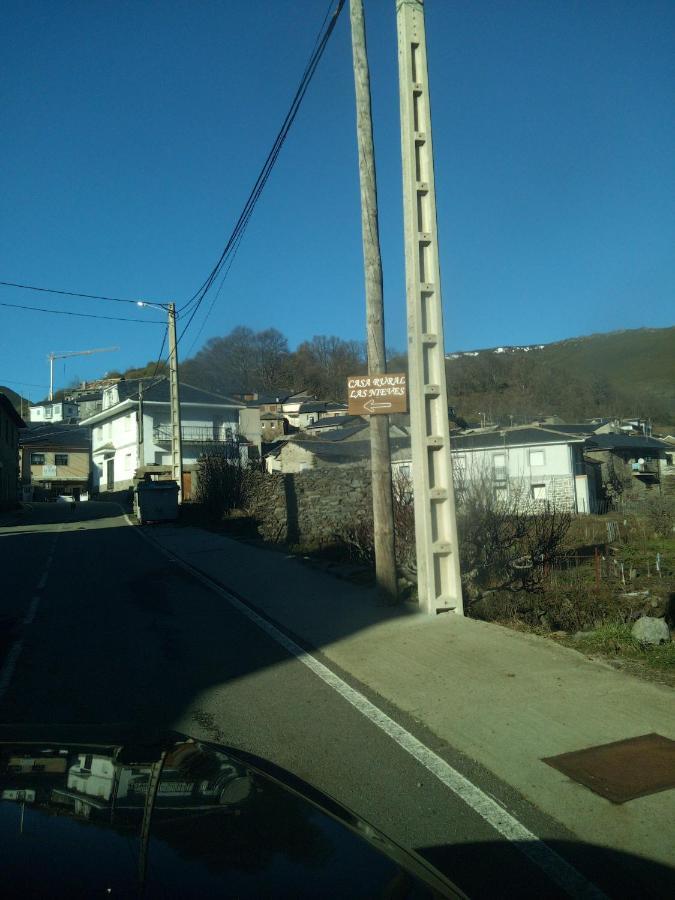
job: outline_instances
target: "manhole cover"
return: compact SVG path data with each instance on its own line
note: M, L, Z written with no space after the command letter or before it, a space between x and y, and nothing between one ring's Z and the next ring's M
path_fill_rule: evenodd
M655 733L546 758L541 760L596 793L616 803L620 803L675 787L675 742Z

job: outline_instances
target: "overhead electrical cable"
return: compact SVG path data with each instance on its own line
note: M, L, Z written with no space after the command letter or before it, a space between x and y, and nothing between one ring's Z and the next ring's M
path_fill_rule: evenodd
M4 302L0 302L0 306L4 307L62 315L78 317L82 317L112 321L116 321L131 322L136 324L155 325L161 325L164 323L156 321L129 317L109 316L90 313L85 313L67 310L53 309Z
M180 341L190 326L200 306L224 267L229 257L234 255L241 239L283 146L328 42L346 0L338 0L333 15L329 17L331 3L325 16L314 47L288 111L278 132L272 147L262 167L240 215L217 262L203 283L178 311L185 312L191 307L189 318L178 339ZM212 303L201 325L201 330L209 316L214 304ZM229 270L229 265L225 272L224 278Z
M24 284L5 281L0 281L0 286L10 287L25 290L64 296L122 303L137 305L139 301L135 300L108 296L84 293Z
M233 262L247 226L278 157L331 35L346 0L338 0L332 16L328 22L334 0L330 1L311 55L285 118L237 221L216 264L197 291L177 310L177 314L190 312L186 323L177 338L176 345L178 347L195 318L204 299L227 263L222 279L189 350L191 350L202 331L222 290L225 280ZM162 355L166 338L166 334L156 363L153 378L156 374L160 366L168 364L168 358L163 360ZM160 382L169 376L163 375L159 378Z

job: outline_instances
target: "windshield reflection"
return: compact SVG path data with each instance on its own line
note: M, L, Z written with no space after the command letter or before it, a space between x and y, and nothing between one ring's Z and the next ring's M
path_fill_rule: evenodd
M324 795L299 795L297 778L280 781L280 771L262 771L248 761L183 735L152 744L20 742L0 745L0 858L4 882L14 896L79 896L96 894L186 896L214 893L243 896L316 896L327 891L333 895L418 897L450 894L441 881L429 889L425 870L376 831Z

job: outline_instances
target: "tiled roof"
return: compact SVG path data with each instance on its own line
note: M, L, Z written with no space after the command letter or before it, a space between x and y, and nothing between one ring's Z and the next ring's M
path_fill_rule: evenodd
M654 438L642 436L636 436L621 434L594 434L586 440L586 448L590 450L599 449L633 449L637 451L646 449L661 450L669 450L670 446L666 443L660 440Z
M490 449L496 447L508 447L560 443L580 443L583 439L583 435L577 436L563 434L553 429L544 429L536 427L524 427L522 428L506 429L483 433L469 434L453 437L451 444L452 449Z
M337 429L341 428L347 425L359 426L361 427L366 424L365 420L360 416L348 415L342 416L331 416L325 417L307 427L308 430L322 429L326 430Z
M168 377L154 382L142 379L122 380L117 385L120 401L127 399L134 401L139 400L139 391L142 384L144 401L163 402L170 403L170 389ZM245 405L230 397L218 394L181 382L179 391L181 403L201 403L211 405L219 404L240 407Z
M338 442L325 440L307 441L298 440L288 442L287 446L293 444L301 447L324 461L334 463L343 463L356 462L369 459L371 450L370 441ZM398 439L392 439L390 443L393 458L402 456L407 458L409 454L410 442L406 437Z
M89 449L91 441L89 428L61 423L43 423L36 425L32 425L20 434L19 442L21 446L40 447L55 447L77 449Z

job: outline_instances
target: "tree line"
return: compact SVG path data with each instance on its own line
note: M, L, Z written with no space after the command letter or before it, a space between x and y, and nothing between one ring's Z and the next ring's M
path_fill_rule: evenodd
M458 416L470 422L485 420L504 425L527 423L542 415L557 415L568 422L602 415L606 417L635 415L640 410L663 422L672 421L672 411L657 395L651 396L643 386L635 394L601 374L579 376L562 362L557 362L555 350L496 354L488 351L446 360L449 403L455 408ZM343 339L333 335L317 335L290 350L286 336L274 328L257 331L238 325L227 335L210 339L197 354L180 364L180 377L186 383L224 395L251 392L279 395L307 390L321 399L345 401L347 376L367 372L366 342ZM389 371L407 371L406 355L388 350ZM154 360L144 367L127 370L125 377L150 377L156 368Z

